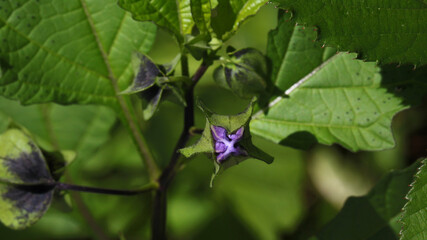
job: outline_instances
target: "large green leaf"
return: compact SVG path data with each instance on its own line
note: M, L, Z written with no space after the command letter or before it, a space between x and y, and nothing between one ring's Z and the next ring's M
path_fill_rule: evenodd
M427 195L427 160L423 160L423 164L417 173L415 177L415 181L411 185L411 189L407 196L408 201L404 208L402 220L403 225L401 240L420 240L427 239L427 201L426 203Z
M36 139L42 146L52 150L56 148L63 150L74 150L77 154L77 159L87 160L96 150L101 145L109 138L109 131L116 119L113 111L105 107L99 106L62 106L54 104L44 105L21 106L18 102L0 98L0 122L14 123L22 126L29 130L36 138Z
M397 221L400 216L401 210L405 202L404 197L409 190L409 184L413 181L413 177L416 172L417 168L420 164L418 162L405 169L392 172L383 177L371 191L366 196L360 197L352 197L347 200L343 208L334 219L321 229L319 233L312 239L323 239L332 240L336 239L357 240L396 239L398 239L398 234L400 227Z
M337 1L323 0L314 2L307 0L300 1L294 0L275 0L281 7L291 10L296 22L318 27L319 31L318 40L324 44L335 47L343 51L350 51L359 53L359 58L364 59L388 63L392 62L403 63L423 64L427 63L427 50L424 45L427 41L427 2L418 0L362 1L364 0L348 1L349 0Z
M16 129L11 129L0 136L0 221L10 228L17 229L23 229L33 224L42 217L49 207L52 199L54 180L51 175L45 159L37 145L24 133Z
M154 40L156 28L153 24L135 22L130 15L118 7L115 0L99 1L89 0L45 1L17 0L16 1L0 1L0 38L2 42L0 49L1 54L0 59L3 75L0 81L0 93L8 98L17 99L26 104L52 101L60 104L80 103L84 104L93 103L117 106L117 93L128 86L133 75L131 63L132 51L148 52Z
M290 135L297 132L307 132L314 135L320 143L327 144L338 143L354 151L361 149L368 150L376 150L394 147L394 140L390 128L392 118L394 114L404 109L400 99L396 98L393 94L387 93L386 89L380 88L381 78L378 67L373 63L366 63L354 60L355 54L340 54L334 56L314 70L309 76L307 81L285 98L279 98L271 103L268 112L255 116L251 123L252 132L276 142L280 142Z
M338 53L331 57L332 49L323 50L312 42L315 36L312 29L295 26L291 23L282 22L270 35L268 55L273 61L272 81L283 91L291 85L293 86L284 92L289 96L275 98L268 106L267 111L255 114L251 123L251 131L256 134L278 143L290 144L291 141L299 141L305 144L317 141L324 144L338 143L354 151L361 150L378 150L393 147L394 141L390 128L392 117L398 112L408 107L391 88L413 81L417 83L425 75L425 68L405 79L390 79L389 73L386 77L387 82L383 82L379 67L375 63L363 62L355 59L355 54ZM292 85L299 81L303 84ZM385 83L391 86L382 87Z
M190 0L180 0L176 1L164 0L156 0L152 1L140 0L119 0L119 5L132 13L133 18L142 21L152 21L158 25L171 31L177 37L180 42L182 42L184 36L191 33L194 22L191 13Z

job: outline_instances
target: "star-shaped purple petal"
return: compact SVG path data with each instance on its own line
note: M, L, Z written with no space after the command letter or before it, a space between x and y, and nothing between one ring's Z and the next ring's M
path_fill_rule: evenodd
M218 126L211 126L211 132L214 139L215 145L215 153L218 153L216 161L220 163L227 159L230 155L236 156L243 155L247 155L246 151L240 147L235 144L242 139L244 131L243 127L239 128L235 133L228 134L225 128Z

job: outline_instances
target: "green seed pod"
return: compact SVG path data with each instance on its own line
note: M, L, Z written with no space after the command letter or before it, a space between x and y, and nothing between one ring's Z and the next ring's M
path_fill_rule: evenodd
M267 65L266 59L262 53L255 49L251 48L247 48L231 53L230 58L225 60L222 65L215 69L214 74L214 78L217 83L218 84L223 87L229 89L238 96L242 98L250 98L265 91L266 87Z

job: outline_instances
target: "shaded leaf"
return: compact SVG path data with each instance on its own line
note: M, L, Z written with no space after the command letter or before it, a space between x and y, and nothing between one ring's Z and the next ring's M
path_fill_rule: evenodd
M308 1L284 0L275 0L280 7L291 10L296 21L311 26L316 26L319 30L318 41L329 46L336 47L342 51L350 51L359 53L359 58L374 61L378 60L385 63L402 63L423 64L427 63L427 51L425 47L425 42L427 42L427 3L417 0L404 0L376 1L341 1L337 2L325 0L316 2Z
M362 197L352 197L347 200L343 208L334 219L321 229L314 239L346 239L350 240L375 239L398 239L397 234L399 226L396 222L400 214L405 201L404 197L409 190L409 184L411 183L416 170L420 163L416 162L408 168L392 172L383 177L367 195Z
M284 91L308 74L323 62L333 55L336 51L330 48L321 48L314 43L317 34L314 28L299 26L295 26L295 22L290 20L291 16L279 12L278 24L277 28L269 32L267 48L267 56L270 58L272 67L271 71L272 71L270 79L278 88Z
M421 240L427 238L427 229L426 225L427 219L427 205L426 201L427 195L427 161L425 159L422 161L422 165L418 170L415 176L415 179L411 185L411 189L407 195L408 202L406 204L403 209L403 216L401 220L403 224L403 227L401 233L401 240Z
M28 136L16 129L12 129L7 131L0 136L0 213L0 220L7 226L14 229L23 229L33 224L40 219L49 208L53 193L54 185L54 180L50 174L47 164L40 150Z

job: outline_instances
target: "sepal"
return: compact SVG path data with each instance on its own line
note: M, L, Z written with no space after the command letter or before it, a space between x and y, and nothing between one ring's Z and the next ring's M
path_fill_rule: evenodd
M188 158L196 154L202 153L207 154L214 164L214 172L211 181L211 187L216 176L225 170L249 158L254 158L269 163L273 162L273 157L264 152L252 144L249 123L252 113L255 100L254 98L246 109L246 110L236 115L220 115L213 112L206 107L202 102L198 102L199 106L205 114L206 118L206 123L205 128L200 139L193 145L179 150L181 154Z

